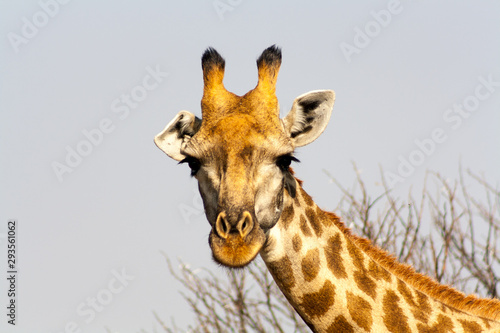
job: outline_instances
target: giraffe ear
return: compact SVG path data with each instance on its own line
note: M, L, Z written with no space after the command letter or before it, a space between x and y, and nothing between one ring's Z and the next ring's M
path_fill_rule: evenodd
M330 118L334 103L335 97L334 91L330 90L319 90L306 93L296 98L290 111L287 116L283 119L283 124L286 131L293 143L295 147L299 147L309 144L319 137L326 127Z
M183 143L188 141L199 129L201 125L201 120L188 111L180 111L170 123L168 123L164 130L156 136L154 140L156 145L170 157L178 161L182 160L186 157L181 152L181 147Z

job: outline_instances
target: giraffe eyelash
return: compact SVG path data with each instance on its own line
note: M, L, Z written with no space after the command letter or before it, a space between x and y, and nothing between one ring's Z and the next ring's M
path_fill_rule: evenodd
M191 156L188 156L186 157L177 164L180 164L187 163L191 170L191 176L194 177L201 167L201 163L198 159Z
M283 155L277 158L276 163L276 164L283 172L287 171L292 161L295 162L300 162L297 158L290 154L285 154L287 155Z

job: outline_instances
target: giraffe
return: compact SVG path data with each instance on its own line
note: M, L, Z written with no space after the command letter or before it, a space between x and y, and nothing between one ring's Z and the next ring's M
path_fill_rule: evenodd
M301 181L295 178L290 165L297 160L293 155L295 148L307 145L316 139L326 128L333 108L335 93L330 90L317 90L298 96L287 115L281 119L275 90L278 72L281 64L281 50L273 45L265 50L257 60L258 82L255 88L241 97L226 90L223 84L225 61L215 49L209 47L202 56L204 89L201 103L202 119L187 111L180 111L155 138L156 145L174 160L189 164L191 175L197 179L207 219L211 226L209 242L213 258L217 263L230 268L244 267L260 255L281 291L313 332L500 332L500 301L495 299L482 299L466 295L450 287L441 285L427 276L418 273L410 266L397 262L395 258L366 239L354 235L334 213L321 210L303 189Z

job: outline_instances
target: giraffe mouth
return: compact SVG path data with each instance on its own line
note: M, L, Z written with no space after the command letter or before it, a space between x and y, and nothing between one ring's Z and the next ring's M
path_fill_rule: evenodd
M241 268L253 261L264 245L266 237L264 233L260 227L255 226L249 234L243 237L238 233L230 233L224 237L219 236L213 229L211 232L209 238L209 244L212 250L213 258L215 261L224 266L231 268Z

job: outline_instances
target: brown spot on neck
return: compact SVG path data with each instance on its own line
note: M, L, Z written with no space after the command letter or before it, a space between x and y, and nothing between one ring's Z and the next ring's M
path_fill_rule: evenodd
M313 200L312 200L311 196L308 195L301 187L300 189L300 193L302 198L307 206L310 207L314 206L315 205Z
M347 273L346 273L341 254L342 248L342 241L340 233L337 233L336 235L330 238L328 242L328 246L324 249L327 265L328 267L337 278L347 278Z
M420 321L425 322L431 314L432 310L431 306L429 302L429 297L421 292L420 291L416 291L417 297L417 306L414 310L414 315L417 320L422 320Z
M368 270L369 272L371 277L378 281L382 279L390 283L392 282L392 275L385 269L377 264L374 260L370 260L368 266L369 266Z
M294 216L294 210L293 205L287 205L283 210L280 219L282 223L284 230L288 229L288 228L293 220Z
M281 259L267 264L267 266L274 278L274 279L282 291L286 294L290 294L290 290L295 284L295 279L293 273L291 260L286 256Z
M326 332L329 333L341 333L339 332L348 333L354 333L354 330L351 324L347 321L345 317L341 315L340 315L335 318L335 319L333 323L329 326Z
M481 333L482 331L482 329L480 325L474 322L465 320L459 320L463 328L464 332L465 333Z
M300 305L300 309L309 317L319 317L325 314L334 303L335 291L335 287L330 281L326 280L322 288L318 292L308 293L303 295L302 301Z
M317 276L320 269L320 265L319 250L317 249L312 249L307 252L305 256L302 260L301 263L302 271L304 278L307 282L311 281Z
M376 284L374 280L370 276L369 271L365 268L364 263L364 254L351 240L347 239L347 248L352 260L353 264L355 268L354 276L354 280L358 286L358 288L374 299L375 299L376 295Z
M356 246L351 240L347 239L347 248L352 260L354 266L357 270L361 270L361 271L365 270L363 253Z
M308 207L307 209L306 207L305 213L310 225L314 231L317 237L321 237L323 230L323 228L320 220L313 209Z
M376 290L377 286L375 282L367 275L365 271L355 271L354 274L354 280L356 283L359 289L374 299L376 298Z
M418 304L414 301L413 296L410 289L407 286L402 280L398 279L397 282L397 286L398 290L403 297L406 302L412 307L416 307L417 305Z
M297 234L295 234L292 239L292 245L295 252L299 252L302 246L302 241L301 237Z
M347 305L348 310L352 318L356 324L364 329L369 332L370 332L373 321L372 316L372 312L371 314L372 309L371 305L365 300L361 297L347 291L346 293Z
M333 216L332 215L336 217L337 216L333 214L329 214L321 209L319 206L316 206L316 213L317 217L321 220L323 225L327 228L329 228L333 226L335 222L334 223L335 219L331 217Z
M410 329L408 325L408 318L404 314L402 310L399 306L399 298L394 291L388 289L383 298L383 310L384 312L383 321L389 332L398 333L411 333Z
M410 309L413 314L415 319L423 323L427 323L432 310L429 303L428 297L424 294L420 292L416 291L416 297L414 297L409 287L402 280L398 279L397 282L397 287L399 292L403 297L406 302L410 307Z
M308 225L306 218L301 213L300 218L300 228L303 234L308 237L312 236L312 233Z
M489 329L491 327L490 324L489 320L482 318L481 318L486 328Z
M297 207L301 207L300 197L299 193L301 192L299 190L298 194L297 192L294 198L294 205ZM301 183L300 181L299 186ZM298 181L297 178L296 180Z
M454 326L450 318L447 317L441 314L438 317L437 322L433 325L429 326L421 323L417 324L417 328L419 332L420 333L452 333L454 328Z

